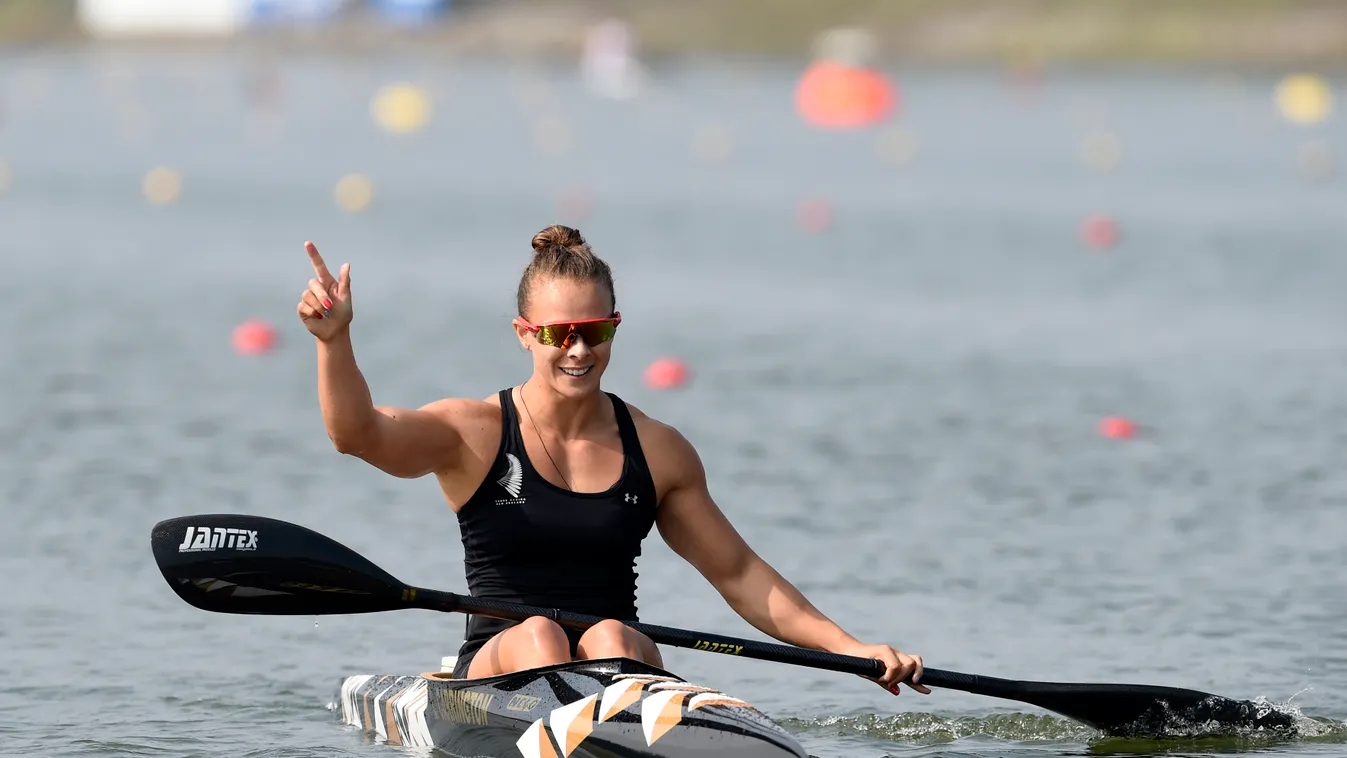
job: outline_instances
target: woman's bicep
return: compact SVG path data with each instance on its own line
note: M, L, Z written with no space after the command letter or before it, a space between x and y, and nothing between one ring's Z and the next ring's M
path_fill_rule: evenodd
M656 522L661 535L670 548L694 567L716 588L723 591L724 585L740 576L753 552L707 493L673 490L661 502Z
M404 478L416 478L453 467L460 456L465 422L470 422L475 410L467 406L477 401L452 399L439 401L415 410L389 407L375 407L378 413L373 442L367 450L357 453L358 457L392 475Z
M660 502L655 521L661 535L671 549L690 563L719 590L724 590L724 585L740 576L754 555L751 549L710 495L701 461L692 448L680 435L679 439L686 449L676 452L677 464L671 473L672 481Z

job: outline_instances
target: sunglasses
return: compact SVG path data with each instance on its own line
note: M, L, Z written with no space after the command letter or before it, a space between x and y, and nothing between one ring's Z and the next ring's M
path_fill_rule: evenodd
M520 317L520 322L526 330L534 333L538 342L544 345L568 350L578 338L583 339L587 346L593 347L613 339L617 327L621 322L621 315L616 311L612 317L535 325Z

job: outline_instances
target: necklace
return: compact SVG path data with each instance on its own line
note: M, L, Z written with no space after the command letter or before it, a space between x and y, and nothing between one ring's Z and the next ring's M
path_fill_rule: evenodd
M519 391L520 399L529 418L530 423L533 427L536 435L549 461L562 480L568 490L572 489L564 474L550 454L544 440L541 435L540 430L533 418L524 395L524 385L520 385Z

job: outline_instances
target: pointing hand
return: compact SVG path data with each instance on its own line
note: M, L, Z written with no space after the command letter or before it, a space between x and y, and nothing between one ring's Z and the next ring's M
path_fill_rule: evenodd
M302 292L297 311L306 328L318 339L325 342L346 332L353 317L350 292L349 264L342 264L338 277L333 277L315 245L306 241L305 246L316 276L310 280L306 289Z

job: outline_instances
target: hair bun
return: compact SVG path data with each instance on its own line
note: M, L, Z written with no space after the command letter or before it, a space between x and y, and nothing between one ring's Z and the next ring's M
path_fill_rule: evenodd
M540 255L553 248L558 247L572 251L586 245L586 241L578 230L564 225L552 225L535 234L532 240L532 246L535 255Z

